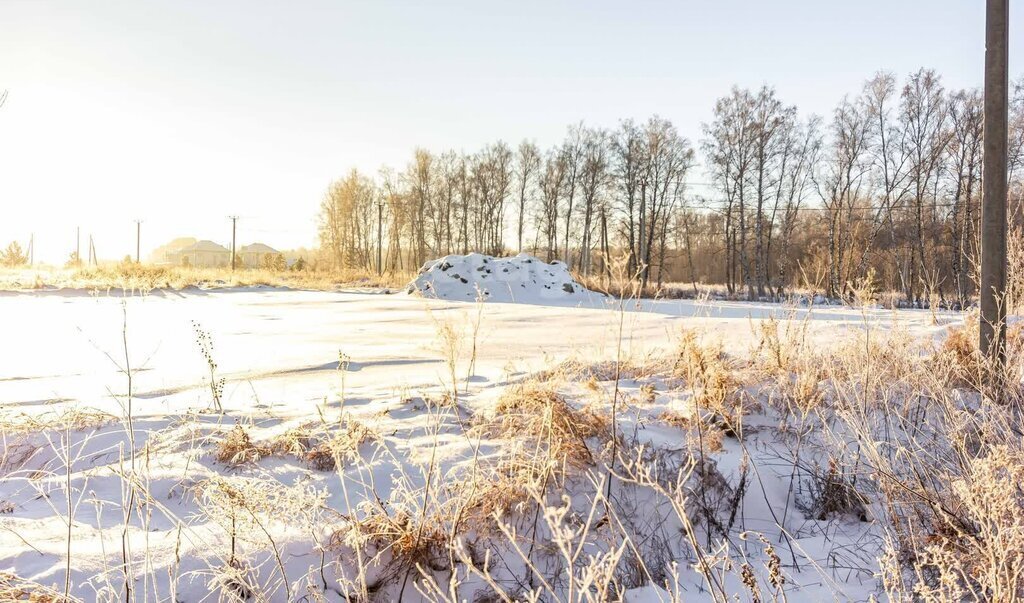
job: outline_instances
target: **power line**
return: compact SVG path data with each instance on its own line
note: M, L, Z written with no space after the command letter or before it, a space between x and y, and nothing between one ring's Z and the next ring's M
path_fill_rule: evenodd
M905 209L916 209L915 205L901 204L899 205L892 205L887 208L880 206L842 206L839 211L876 211L880 209L898 210ZM965 205L965 203L929 203L922 205L922 209L941 208L951 208ZM800 204L799 211L836 211L826 206L813 206ZM707 206L715 204L720 204L723 209L728 207L728 202L721 200L705 200L698 204L702 206ZM739 202L734 202L733 207L738 208ZM747 203L747 209L750 209L750 203Z

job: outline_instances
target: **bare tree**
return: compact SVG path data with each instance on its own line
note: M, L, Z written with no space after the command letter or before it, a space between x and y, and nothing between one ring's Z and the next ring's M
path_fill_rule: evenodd
M704 138L702 144L710 176L725 200L723 230L728 291L733 293L737 284L735 273L737 260L741 271L740 278L747 287L750 297L754 294L747 245L747 220L748 186L754 158L753 137L750 124L754 101L750 92L734 87L729 95L718 99L714 109L714 122L704 125Z
M592 236L595 217L600 210L600 204L609 180L609 158L610 152L607 133L601 130L589 129L583 133L583 144L582 159L579 176L583 216L579 263L579 269L585 274L590 274L591 264Z
M901 94L901 118L906 131L904 143L909 160L908 173L915 231L915 239L911 254L910 271L908 275L908 297L914 299L919 296L918 282L925 283L931 280L930 256L926 251L926 239L935 235L934 226L937 222L937 210L935 189L938 185L941 164L950 134L946 126L947 105L944 90L935 71L922 69L911 75Z
M863 104L844 99L835 110L832 123L832 140L830 155L825 163L824 170L817 183L818 193L827 212L828 277L827 286L828 294L832 297L846 295L850 261L849 257L854 241L854 229L857 218L858 205L865 201L865 181L870 169L869 140L871 120Z
M646 169L642 172L641 189L640 234L642 238L642 257L639 273L642 287L648 284L656 246L664 240L667 217L683 190L680 185L692 166L694 153L688 140L680 136L674 126L667 120L653 116L645 126L646 142ZM659 272L663 269L659 261ZM659 252L658 259L663 255Z
M540 182L541 196L541 205L538 220L540 224L539 231L543 231L545 239L546 260L550 262L553 258L558 256L558 233L559 209L565 186L567 168L565 154L559 150L549 152L545 160Z
M782 299L789 278L790 254L796 230L804 203L811 188L814 171L818 165L822 144L820 129L821 119L812 115L804 124L794 124L786 133L786 167L780 179L780 191L778 198L781 204L780 228L779 236L781 243L777 265L778 269L778 277L776 285L776 295Z
M872 185L875 190L867 234L864 238L858 273L864 274L875 252L879 250L879 236L886 230L890 242L896 239L896 226L893 214L904 206L909 192L909 158L905 142L906 131L902 124L891 115L897 94L895 75L889 72L880 71L864 84L861 101L871 120L869 147L872 159ZM893 250L893 262L896 274L901 274L898 250Z
M765 86L754 96L750 127L753 149L752 175L753 179L755 222L754 232L755 244L755 280L758 297L764 297L768 283L771 242L771 236L775 226L775 220L781 199L782 188L790 157L789 132L795 126L796 108L784 106L776 96L774 90Z
M628 251L628 274L636 274L640 257L638 227L639 194L641 174L643 167L643 138L640 130L632 120L623 121L612 138L611 149L616 195L618 199L618 207L623 220L620 235L623 238Z
M524 141L518 146L516 166L516 180L518 188L518 211L517 234L517 248L521 253L524 249L524 235L525 221L531 193L535 190L537 174L540 168L541 160L540 152L535 143Z
M417 266L423 264L434 251L428 243L428 217L432 214L431 209L434 202L435 184L434 155L426 149L419 148L414 151L414 158L408 167L404 177L408 192L408 199L411 205L407 209L410 219L405 222L409 229L409 234L414 252L412 263Z
M577 188L579 172L582 163L584 131L584 126L580 123L570 127L568 136L562 147L562 153L564 157L565 171L565 192L564 196L566 203L564 215L565 224L564 231L563 262L572 267L572 261L570 245L570 235L572 231L572 223L575 197Z
M327 250L334 266L340 268L353 268L369 266L372 260L375 238L375 207L379 192L372 181L353 169L347 177L331 184L321 204L319 220L319 234L322 248Z
M969 297L976 288L976 278L971 277L979 259L980 245L978 241L978 219L980 215L976 195L980 188L982 155L983 119L983 105L980 93L977 89L959 91L951 95L949 102L949 115L951 138L946 150L948 186L951 203L947 217L951 245L949 263L951 274L955 284L957 301L960 307L966 307Z

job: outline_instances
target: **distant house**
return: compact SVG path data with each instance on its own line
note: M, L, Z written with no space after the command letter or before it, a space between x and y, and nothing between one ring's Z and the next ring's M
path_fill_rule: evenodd
M270 246L260 243L253 243L240 248L238 254L241 264L247 268L258 268L262 266L263 258L268 254L275 256L281 253Z
M176 250L167 254L168 261L176 265L181 265L201 267L226 267L230 265L231 251L221 245L209 240L200 240L193 244Z
M183 249L197 243L198 239L191 237L180 237L174 239L166 244L158 247L151 252L148 259L149 263L160 265L180 265L181 261L179 252Z

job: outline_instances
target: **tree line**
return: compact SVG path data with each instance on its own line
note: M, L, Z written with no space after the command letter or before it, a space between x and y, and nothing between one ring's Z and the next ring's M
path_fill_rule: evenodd
M436 256L474 251L496 255L525 251L549 261L560 260L582 275L609 275L616 264L644 286L676 282L722 284L732 294L754 298L778 298L794 287L814 288L832 297L846 297L869 282L920 304L937 296L947 303L964 305L977 293L982 154L982 96L978 89L948 90L935 70L921 69L899 80L894 74L880 71L838 102L830 116L804 115L767 85L755 90L735 87L715 102L711 121L703 124L696 146L668 120L655 116L643 122L625 120L612 129L573 124L563 141L545 150L527 139L514 147L500 140L473 153L416 149L404 170L384 169L374 177L354 170L330 186L320 206L319 231L322 259L336 267L389 271L412 270ZM1009 143L1011 228L1019 238L1022 221L1020 170L1024 157L1024 85L1012 88Z

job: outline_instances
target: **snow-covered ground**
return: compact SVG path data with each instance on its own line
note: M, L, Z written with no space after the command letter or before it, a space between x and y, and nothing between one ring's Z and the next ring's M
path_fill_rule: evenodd
M211 482L259 478L283 490L268 497L266 525L250 528L263 536L236 544L267 600L341 600L338 588L320 586L352 578L357 559L349 548L324 544L332 528L343 525L374 492L385 500L399 487L423 487L423 468L435 455L443 473L455 471L474 455L474 444L455 429L463 419L490 408L509 385L570 359L588 363L620 357L638 360L671 354L683 328L695 330L739 357L752 351L758 322L771 318L806 322L809 342L828 346L867 324L881 331L897 327L917 337L936 337L960 318L944 314L936 326L930 313L685 301L616 302L577 294L553 304L455 302L414 295L254 290L163 292L128 299L80 294L17 294L0 297L4 342L0 355L0 420L4 426L5 451L0 470L0 570L63 591L70 534L70 592L83 600L123 600L122 533L125 506L135 510L127 536L135 600L217 601L231 533L209 509ZM715 459L724 478L735 481L745 454L755 468L735 530L762 534L784 553L789 601L865 600L879 586L871 573L873 539L871 522L815 521L789 508L791 470L770 443L765 423L742 442L726 441ZM359 449L368 461L336 472L316 470L298 458L279 454L237 468L216 460L213 452L238 422L256 439L268 441L310 421L336 421L342 409L377 434L375 443ZM667 380L630 378L622 382L623 397L653 396L646 408L630 411L619 428L651 448L681 446L682 431L652 419L686 403ZM433 403L451 390L450 352L454 345L460 407L432 431ZM684 600L711 600L691 562L680 558L679 583ZM211 412L210 371L196 338L209 335L216 380L223 378L223 414ZM640 584L625 597L633 601L670 600L664 590ZM596 384L566 383L567 395L584 400L589 390L608 391L607 377ZM127 365L131 370L133 437L126 437ZM728 590L744 600L749 596L740 583L727 583ZM398 586L388 585L378 599L396 598ZM407 600L423 597L412 585L402 591ZM126 483L133 474L138 485L132 501ZM762 545L744 540L754 559ZM109 421L89 417L92 412L113 415ZM129 451L133 438L136 451L133 471Z

